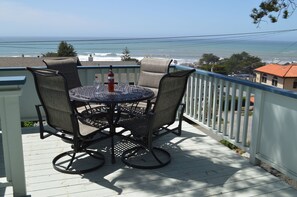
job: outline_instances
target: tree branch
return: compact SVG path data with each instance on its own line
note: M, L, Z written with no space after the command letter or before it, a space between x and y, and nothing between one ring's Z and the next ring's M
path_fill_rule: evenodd
M293 14L297 7L295 0L265 0L260 3L260 4L258 8L253 8L252 12L249 16L253 19L253 23L259 25L263 20L263 18L269 18L271 23L276 23L279 19L281 15L283 19L287 19L288 18Z

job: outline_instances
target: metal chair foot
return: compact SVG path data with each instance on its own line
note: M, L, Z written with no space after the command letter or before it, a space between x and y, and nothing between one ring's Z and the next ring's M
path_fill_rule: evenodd
M105 159L103 155L97 151L96 151L88 149L84 151L86 152L81 152L77 153L73 150L62 153L58 155L54 158L52 162L54 169L60 172L70 174L82 174L90 172L95 170L103 166L105 162Z
M123 152L121 159L123 163L124 163L128 166L135 168L144 169L154 169L163 167L170 163L171 159L171 157L169 153L165 150L161 148L154 147L150 150L140 146L138 146L127 150Z

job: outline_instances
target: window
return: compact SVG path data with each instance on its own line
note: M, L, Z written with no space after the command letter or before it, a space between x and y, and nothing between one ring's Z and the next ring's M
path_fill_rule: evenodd
M262 74L261 78L261 82L264 83L268 82L267 81L267 74Z
M275 75L272 80L272 84L273 86L277 86L278 80L278 79Z
M293 87L294 89L297 88L297 79L295 79L293 83Z

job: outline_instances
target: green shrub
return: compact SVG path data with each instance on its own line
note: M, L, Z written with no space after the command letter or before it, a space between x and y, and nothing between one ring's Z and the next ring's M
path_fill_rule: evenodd
M37 121L22 121L21 123L21 127L34 127L34 126Z
M232 96L229 96L228 99L228 111L232 110L231 109ZM233 109L238 110L238 97L236 97L235 100L235 107L234 105L235 108ZM244 97L242 98L241 107L245 107L246 98ZM224 111L225 104L223 104L222 109ZM224 99L225 101L225 98Z
M54 52L47 52L46 54L42 54L43 57L58 57L58 53Z
M220 143L226 146L232 150L237 149L239 148L226 140L221 140Z

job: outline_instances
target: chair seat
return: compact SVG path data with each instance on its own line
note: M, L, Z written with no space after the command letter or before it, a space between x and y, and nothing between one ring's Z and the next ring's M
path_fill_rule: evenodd
M132 135L135 137L141 137L146 136L147 132L147 128L149 123L149 119L145 116L141 116L143 117L139 117L128 119L129 120L120 121L119 124L121 126L128 130L130 130Z
M105 105L91 105L91 108L87 109L84 107L82 107L78 108L78 111L81 117L79 118L82 123L89 126L98 128L99 129L104 129L108 127L109 125L106 118L107 114L107 109Z
M98 132L98 128L95 128L92 126L87 125L81 122L79 122L80 135L81 134L83 136L87 136L92 134Z

